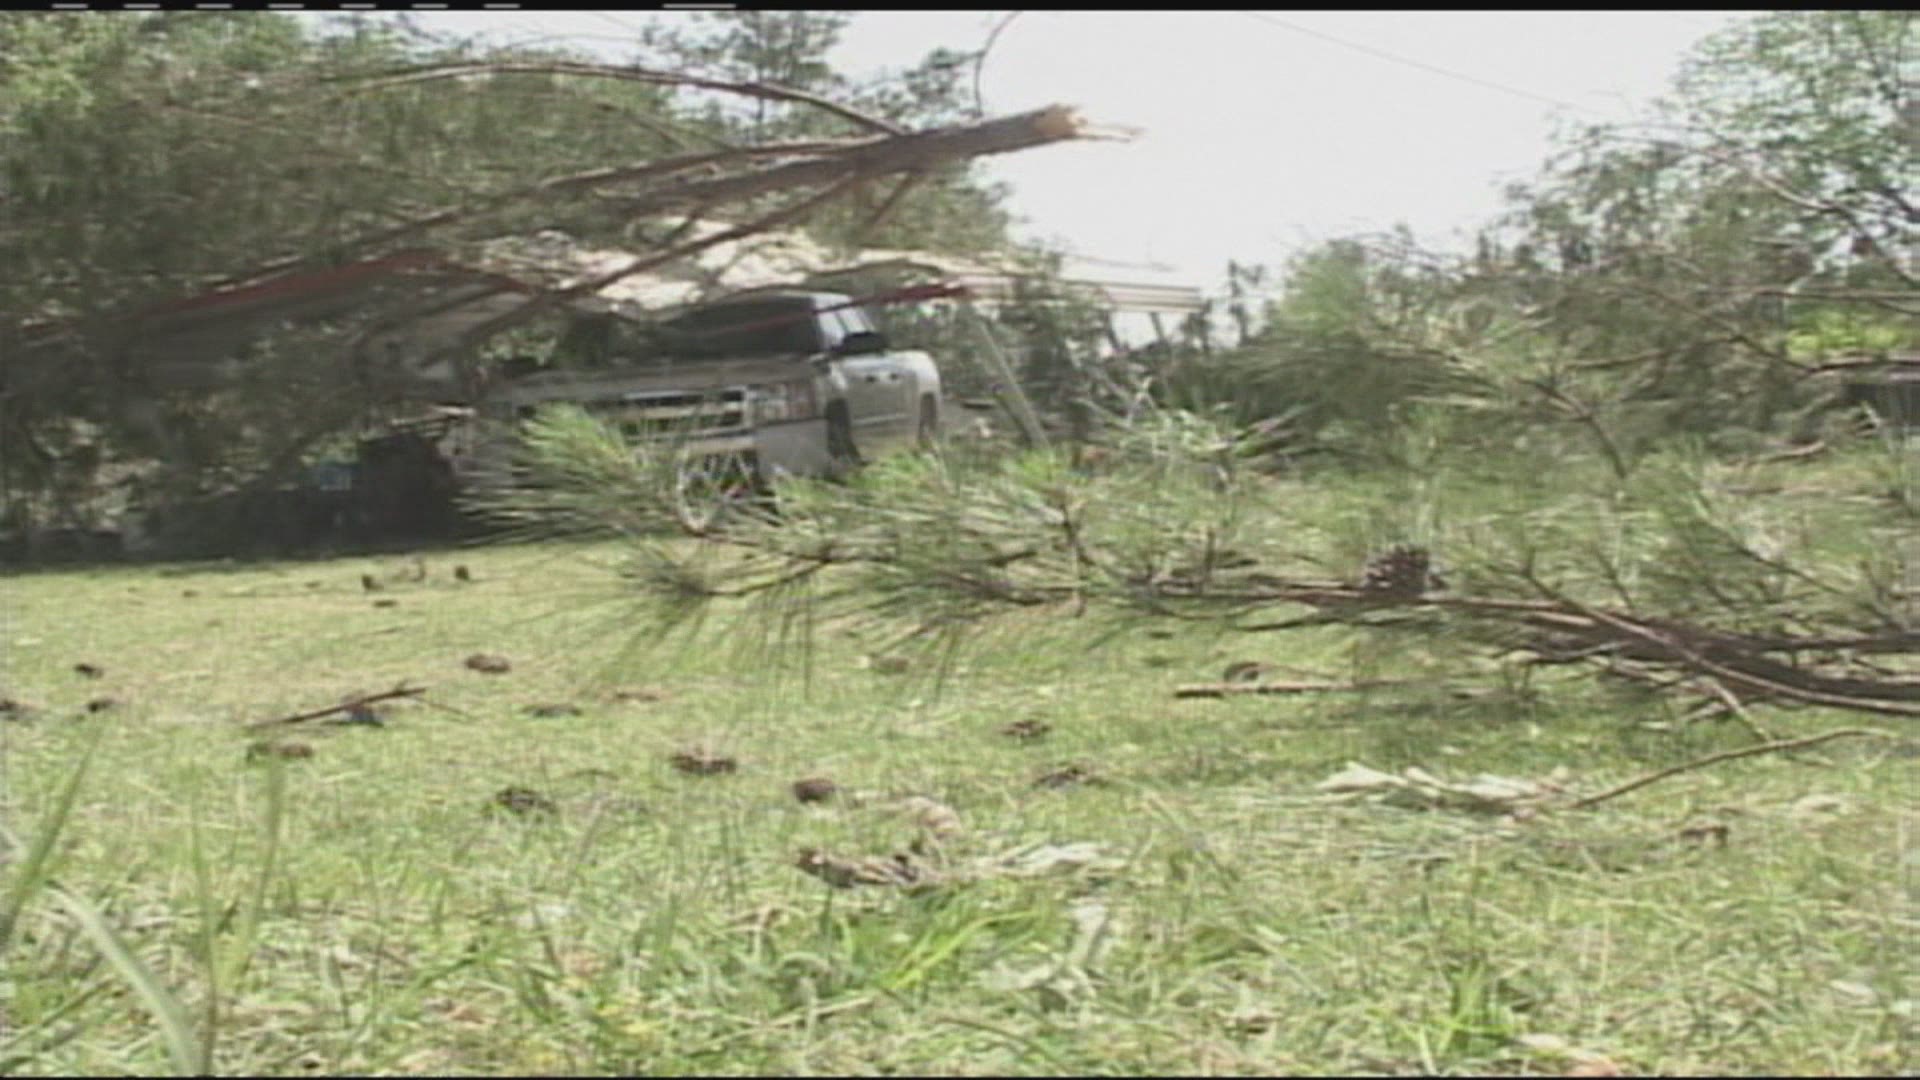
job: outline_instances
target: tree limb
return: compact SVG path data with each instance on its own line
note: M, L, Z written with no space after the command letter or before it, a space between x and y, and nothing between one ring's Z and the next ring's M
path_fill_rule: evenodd
M1572 803L1569 809L1586 809L1664 779L1726 761L1772 753L1803 749L1842 738L1855 737L1894 738L1891 733L1875 729L1845 728L1803 738L1772 741L1733 750L1724 751L1648 774Z
M804 104L843 118L870 131L891 135L905 134L905 130L891 122L809 92L771 84L717 79L676 72L667 72L638 67L566 62L492 62L435 64L370 76L350 76L332 81L352 81L351 93L463 77L526 74L536 74L613 79L660 86L685 86L765 100Z

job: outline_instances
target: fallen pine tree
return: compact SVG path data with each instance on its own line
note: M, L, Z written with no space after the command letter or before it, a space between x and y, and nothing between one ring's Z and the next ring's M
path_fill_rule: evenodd
M1750 720L1751 705L1814 706L1903 718L1920 717L1920 633L1879 568L1821 564L1818 542L1794 553L1742 554L1734 525L1685 520L1653 533L1657 513L1627 498L1594 502L1596 519L1573 519L1560 504L1514 510L1522 551L1497 542L1448 549L1454 583L1441 579L1435 554L1419 544L1381 545L1346 578L1295 576L1274 563L1328 562L1327 556L1280 549L1273 536L1297 529L1282 489L1238 465L1241 443L1229 433L1184 414L1158 413L1118 436L1112 462L1091 473L1045 452L985 463L930 456L884 462L848 486L798 482L783 487L779 516L744 516L693 550L645 538L645 510L671 476L647 458L612 452L618 437L582 414L549 415L536 427L531 465L547 480L502 499L501 510L550 526L616 524L634 543L624 585L651 599L668 627L712 602L737 597L763 602L771 618L855 616L892 627L901 640L952 641L1014 610L1103 615L1128 624L1176 620L1259 636L1320 627L1359 633L1412 634L1515 668L1583 666L1600 676L1698 699L1698 710ZM1597 572L1567 559L1562 534L1598 528L1647 529L1636 564ZM1417 680L1261 682L1242 673L1218 683L1175 688L1182 698L1391 689ZM1712 558L1678 559L1670 546L1719 543ZM1711 498L1685 502L1703 516L1717 513ZM1739 591L1757 571L1772 591ZM1626 596L1626 604L1589 598L1603 588ZM1630 577L1650 583L1635 593L1619 586ZM1852 524L1836 520L1832 536L1846 536Z

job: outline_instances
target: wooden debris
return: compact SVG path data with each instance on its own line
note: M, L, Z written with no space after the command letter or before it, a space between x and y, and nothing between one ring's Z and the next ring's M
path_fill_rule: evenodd
M1891 733L1874 729L1842 728L1807 737L1769 742L1714 754L1652 772L1591 796L1584 797L1570 804L1571 809L1586 809L1664 779L1726 761L1765 754L1803 749L1841 738L1860 737L1892 739Z
M1384 688L1420 685L1428 680L1382 679L1338 683L1330 682L1274 682L1232 681L1210 684L1192 684L1176 687L1173 695L1177 698L1220 698L1239 695L1267 695L1319 693L1356 692Z
M335 705L287 717L255 722L246 726L250 730L273 726L294 724L327 717L341 713L353 713L357 710L378 702L395 699L417 697L425 693L425 687L410 687L403 685L389 691L356 697Z
M82 677L94 679L98 679L104 677L104 669L91 663L81 662L74 665L73 670Z
M525 712L530 716L536 718L554 718L577 717L583 714L581 708L570 703L559 702L535 704L527 706Z
M332 724L355 726L384 727L385 722L381 715L363 700L352 700L347 705L341 718L328 721Z
M101 696L89 700L85 705L86 713L95 714L117 708L121 703L119 699L109 696Z

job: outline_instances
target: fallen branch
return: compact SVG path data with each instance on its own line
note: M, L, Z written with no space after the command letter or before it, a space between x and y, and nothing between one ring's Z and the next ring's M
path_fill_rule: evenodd
M426 687L410 687L403 685L391 690L354 698L333 706L281 718L254 722L245 726L248 731L268 727L296 724L358 709L379 702L401 698L413 698L425 693Z
M1648 774L1570 804L1569 809L1586 809L1664 779L1726 761L1772 753L1798 750L1846 737L1864 737L1895 738L1891 733L1877 729L1845 728L1796 739L1778 740L1710 755Z
M1178 698L1220 698L1239 695L1270 695L1311 693L1356 692L1374 689L1426 684L1428 680L1406 679L1380 679L1339 683L1317 682L1236 682L1183 685L1175 688L1173 697Z
M560 289L541 293L528 302L466 331L435 358L463 356L479 343L572 299L592 295L623 279L690 256L720 244L749 237L794 222L821 205L880 177L904 173L910 175L946 164L1082 137L1087 127L1073 109L1055 106L989 122L851 142L830 154L747 173L675 185L623 202L622 211L632 217L651 217L680 208L734 202L781 191L796 191L821 185L813 194L747 223L633 260L611 272Z
M897 136L903 129L893 123L838 102L808 92L772 84L707 78L683 73L660 71L639 67L570 62L497 62L436 64L374 76L348 76L345 81L352 81L357 92L439 80L510 75L560 75L588 78L600 78L666 86L684 86L765 100L803 104L825 111L874 132Z

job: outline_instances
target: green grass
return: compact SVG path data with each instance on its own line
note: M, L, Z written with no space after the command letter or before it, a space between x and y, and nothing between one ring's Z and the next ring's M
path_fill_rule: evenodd
M1590 1053L1635 1073L1894 1074L1918 1069L1916 762L1870 742L1833 744L1823 758L1762 756L1671 779L1584 813L1556 813L1525 825L1316 798L1312 785L1345 764L1538 777L1565 765L1582 792L1748 740L1734 724L1650 731L1658 707L1553 673L1528 695L1468 706L1434 694L1176 702L1169 691L1249 657L1338 674L1384 662L1330 637L1129 636L1092 652L1037 616L963 656L945 681L863 667L864 643L839 627L822 632L810 677L713 644L631 655L631 611L604 600L606 547L551 545L427 555L428 580L407 582L405 558L33 574L4 580L5 694L42 708L5 724L5 824L16 841L0 893L25 903L0 964L0 1058L15 1075L191 1071L204 1053L218 1072L327 1073L1565 1073ZM938 798L964 819L956 860L1037 842L1094 843L1120 865L1037 878L982 878L910 894L876 887L837 892L792 866L801 847L858 857L901 850L915 833L874 804L798 805L787 784L825 774L849 791ZM425 701L394 704L385 728L302 726L312 759L248 764L243 725L404 681L427 685ZM48 856L48 887L13 889L33 868L28 846L61 822L63 792L89 749L94 757ZM690 778L671 769L668 754L696 742L739 758L736 775ZM486 812L492 794L512 784L540 790L560 806L550 821ZM1681 842L1676 830L1704 813L1731 825L1725 847ZM1037 789L1040 773L1076 762L1106 783ZM1821 731L1833 716L1766 713L1779 734ZM1021 744L996 729L1025 716L1053 725L1046 739ZM467 671L462 658L485 650L513 661L504 676ZM666 690L658 703L608 701L615 685ZM1809 817L1794 804L1812 794L1838 796L1838 810ZM529 704L577 703L580 717L532 718ZM105 693L122 706L90 715L83 704Z

